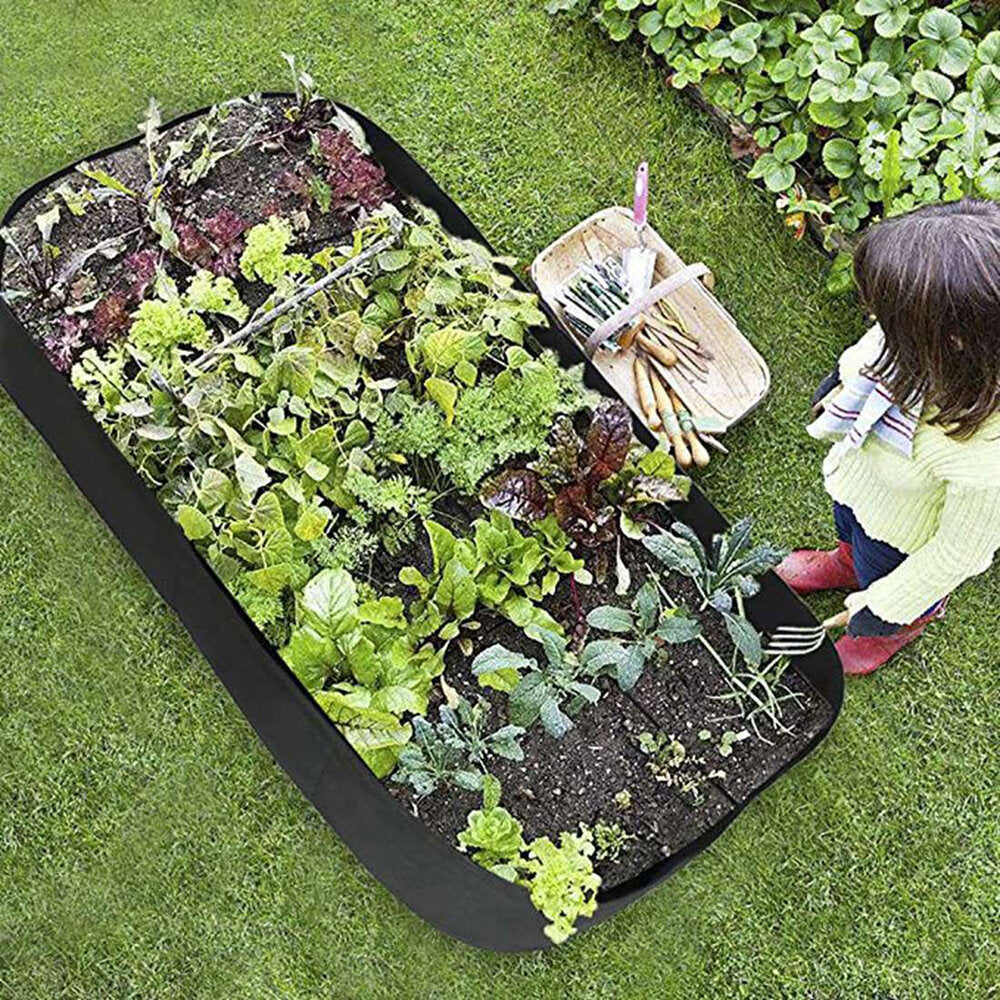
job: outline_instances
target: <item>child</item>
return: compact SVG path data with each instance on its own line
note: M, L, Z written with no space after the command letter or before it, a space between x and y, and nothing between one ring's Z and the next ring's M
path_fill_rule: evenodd
M859 675L874 671L923 632L928 622L942 615L948 595L966 579L989 568L1000 539L1000 204L967 199L949 204L929 206L882 222L868 231L855 252L854 270L861 301L878 323L840 358L838 377L840 390L824 399L818 417L808 429L813 437L836 440L822 466L826 488L833 499L838 548L830 552L796 550L776 570L799 595L827 589L847 589L847 633L835 644L846 674Z

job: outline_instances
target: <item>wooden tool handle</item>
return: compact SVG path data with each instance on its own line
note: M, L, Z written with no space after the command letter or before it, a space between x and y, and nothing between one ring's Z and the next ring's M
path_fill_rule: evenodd
M671 442L677 463L683 468L688 468L692 462L692 456L682 431L676 414L671 402L668 390L658 373L654 371L651 374L651 381L656 402L664 428Z
M850 612L846 610L827 619L822 623L822 627L828 631L838 628L845 628L849 622Z
M660 430L662 425L649 369L643 359L636 357L633 362L633 369L637 396L648 426L654 431Z
M636 339L638 343L644 350L663 364L668 367L675 366L678 360L676 353L643 333L639 333Z
M672 388L668 388L668 393L671 404L686 438L694 464L700 468L707 466L710 461L710 455L698 436L693 423L690 413Z
M641 313L631 324L622 331L618 338L618 344L624 350L628 350L632 347L637 336L643 329L645 324L645 318Z

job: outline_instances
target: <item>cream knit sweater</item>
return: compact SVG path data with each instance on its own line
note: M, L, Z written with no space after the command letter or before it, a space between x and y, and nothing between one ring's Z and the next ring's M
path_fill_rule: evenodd
M942 428L920 420L915 434L912 458L907 458L889 448L870 434L859 449L850 449L844 439L833 445L823 465L826 489L835 500L851 508L867 534L904 552L909 557L895 570L847 600L852 613L866 605L876 616L895 624L909 624L965 580L988 569L1000 544L1000 414L989 419L972 438L963 441L948 437ZM849 378L872 359L873 340L880 336L877 326L840 357L840 377Z

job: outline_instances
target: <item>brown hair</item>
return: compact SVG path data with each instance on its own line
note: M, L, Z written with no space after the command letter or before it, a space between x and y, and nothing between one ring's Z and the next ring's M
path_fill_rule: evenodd
M907 214L889 218L869 229L855 251L854 272L862 303L876 317L886 338L882 352L870 372L882 380L900 406L912 405L920 397L936 409L931 421L946 426L948 435L969 438L1000 406L1000 204L968 198L953 203L928 205Z

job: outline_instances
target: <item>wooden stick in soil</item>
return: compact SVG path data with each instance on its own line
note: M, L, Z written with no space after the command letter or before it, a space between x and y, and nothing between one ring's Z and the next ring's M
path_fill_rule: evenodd
M647 424L651 430L656 431L660 430L662 426L656 403L649 369L644 361L636 355L633 362L633 367L637 396Z
M397 241L402 231L402 221L392 218L390 233L317 281L303 288L279 305L251 321L194 360L190 366L196 370L225 350L236 345L262 331L276 320L318 293L351 273L363 264L391 246Z
M662 424L671 442L677 462L683 468L688 468L692 463L692 456L684 437L670 401L666 386L659 374L654 370L651 374L654 395Z
M699 438L694 426L690 413L684 405L673 388L668 388L669 398L682 430L686 436L694 463L701 469L709 464L710 458L709 454Z

